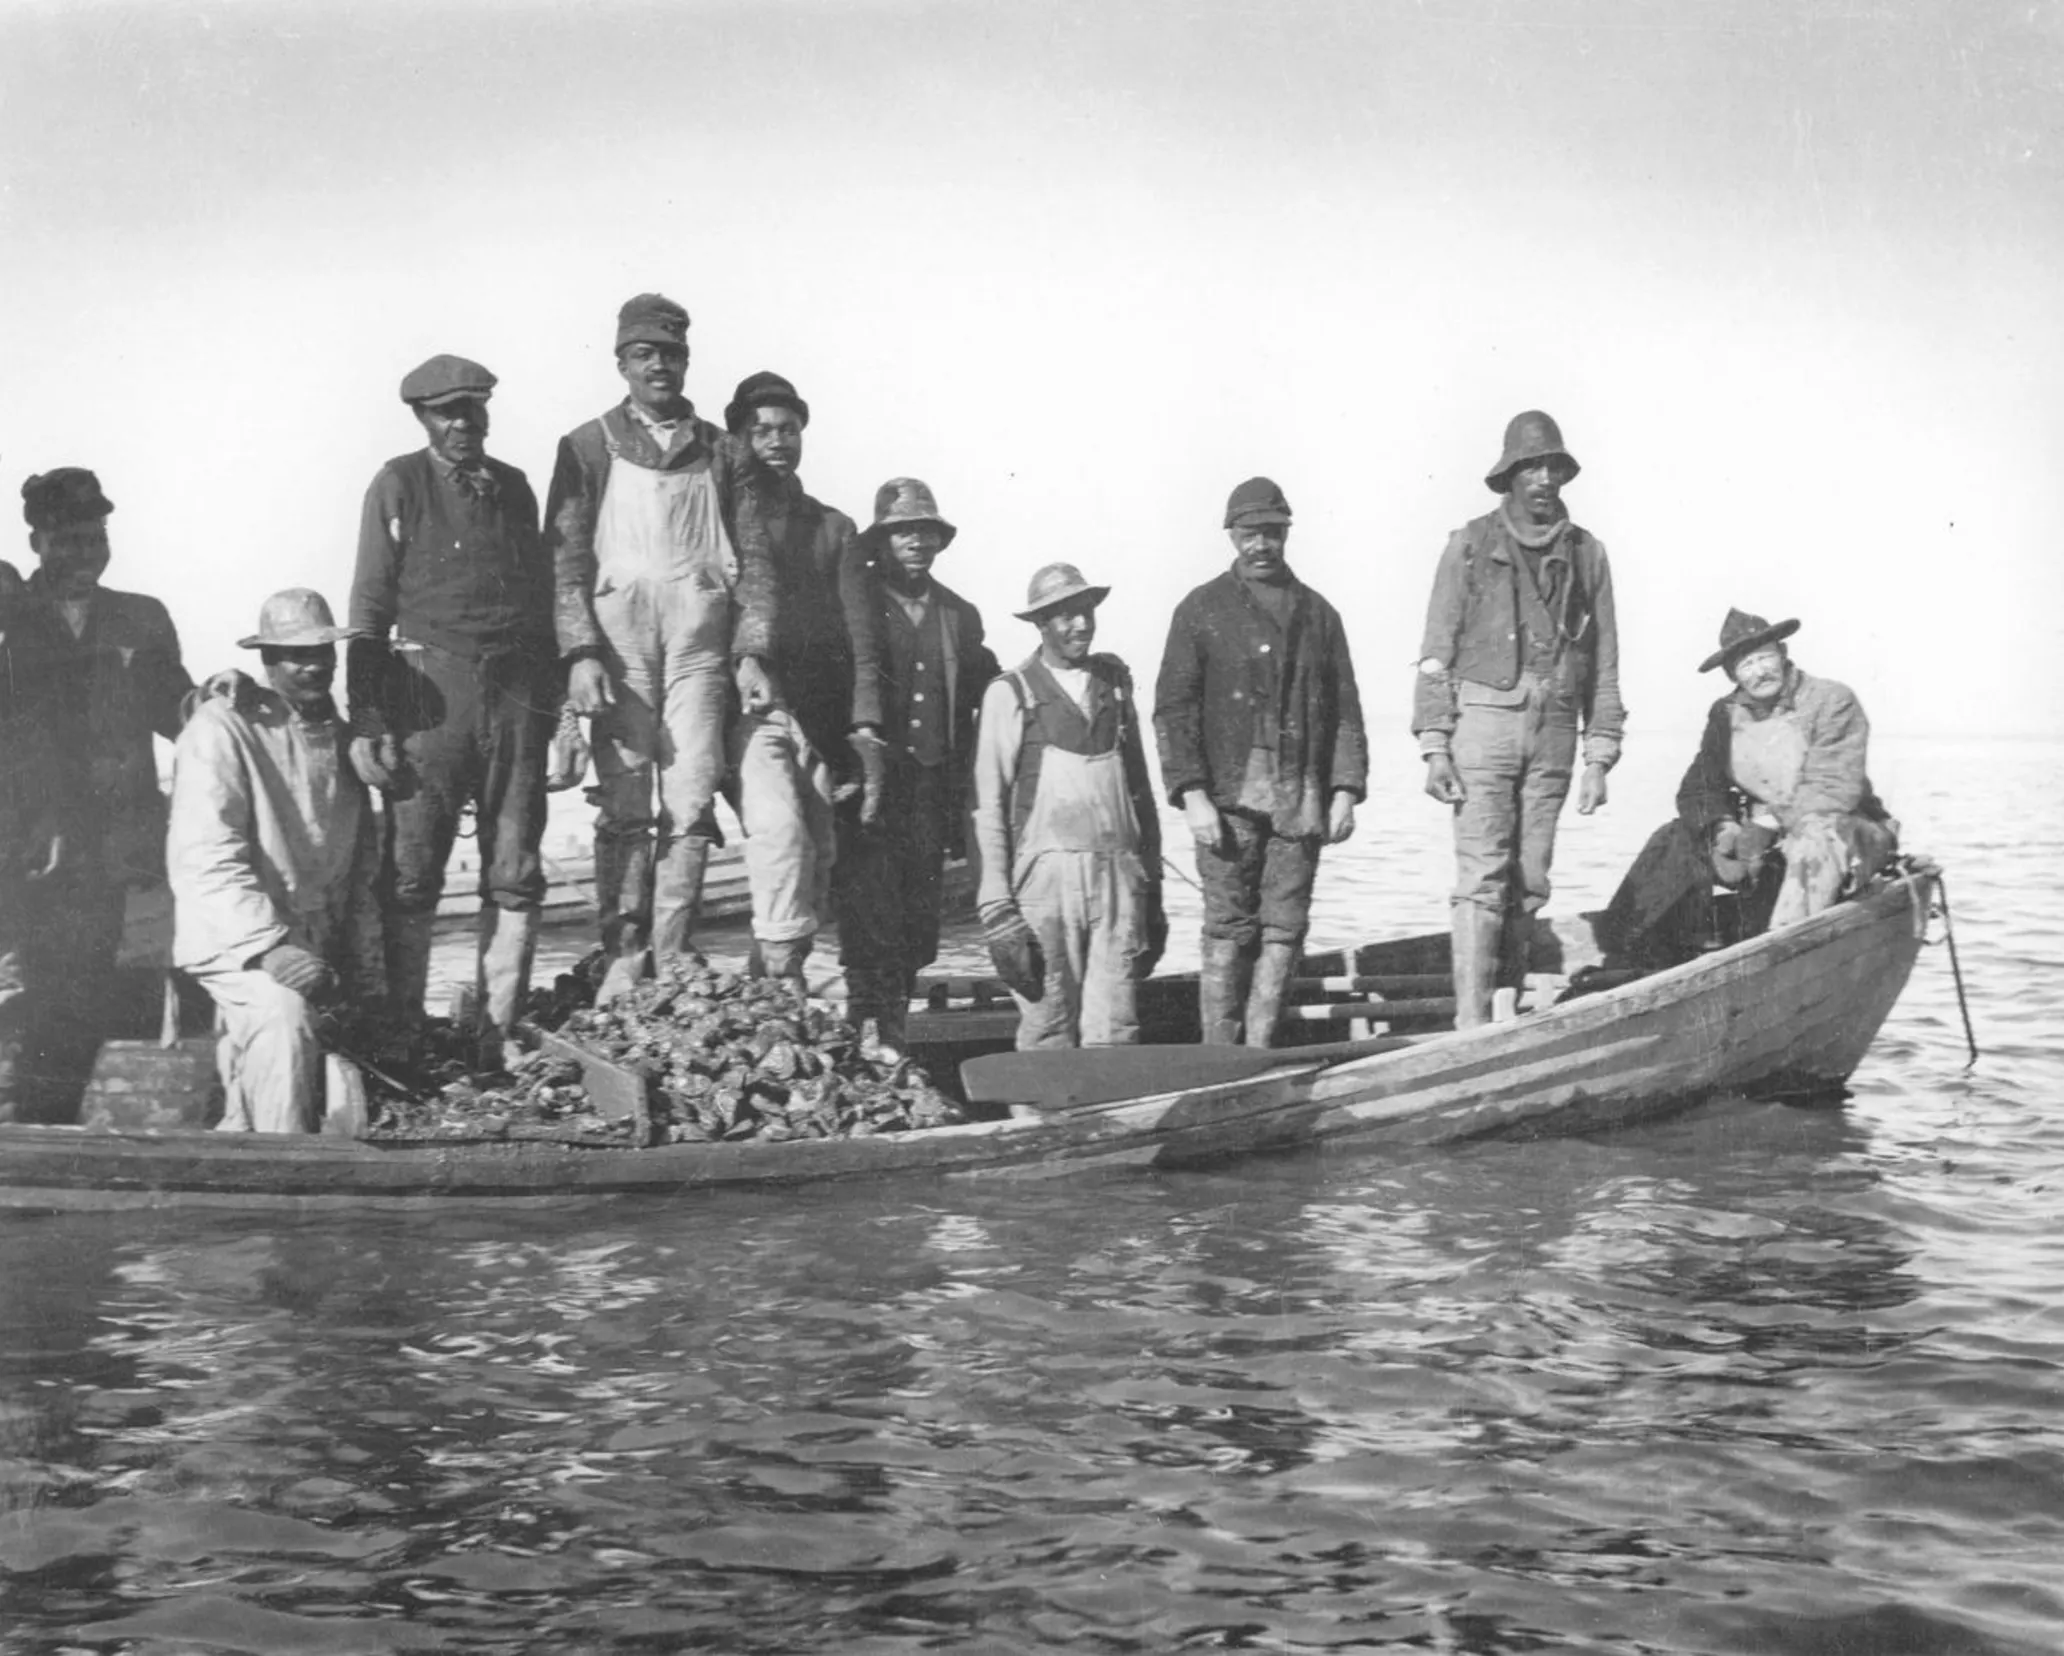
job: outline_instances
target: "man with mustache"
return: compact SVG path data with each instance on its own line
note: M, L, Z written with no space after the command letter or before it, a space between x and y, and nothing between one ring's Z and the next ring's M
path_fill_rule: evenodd
M238 697L218 696L199 703L176 748L167 855L175 903L174 962L207 989L222 1019L219 1065L226 1092L223 1130L306 1133L318 1130L322 1113L322 1056L315 1019L325 1005L378 1004L386 990L380 907L374 889L381 861L369 796L350 763L349 741L331 696L337 640L348 636L318 592L290 588L265 600L257 632L238 644L259 651L267 684Z
M546 535L555 566L555 621L569 704L592 722L596 774L595 891L606 973L597 998L611 1001L660 964L691 956L708 852L721 838L710 808L726 773L726 731L734 692L747 713L765 712L774 702L764 667L773 628L772 575L761 535L740 532L736 505L746 459L740 442L699 417L683 390L689 358L687 310L661 294L634 295L618 312L615 361L628 393L623 402L562 438L547 502Z
M1587 816L1607 802L1606 775L1619 756L1625 713L1619 695L1617 630L1610 568L1603 545L1569 519L1560 491L1580 471L1552 418L1530 410L1508 422L1502 454L1484 480L1502 504L1452 534L1437 566L1415 684L1412 728L1427 766L1425 792L1453 809L1458 875L1450 909L1457 1028L1490 1022L1495 993L1524 986L1534 917L1547 902L1556 825L1571 783L1581 735L1583 766L1577 809Z
M349 690L354 733L351 756L361 780L388 793L384 881L390 990L405 1023L421 1021L435 915L462 812L474 804L480 862L480 903L476 960L481 1058L492 1065L523 1007L546 882L539 849L544 827L546 765L557 700L550 561L541 542L536 498L522 471L484 453L495 375L469 359L440 354L405 375L399 392L424 432L427 446L383 465L365 496L350 613Z

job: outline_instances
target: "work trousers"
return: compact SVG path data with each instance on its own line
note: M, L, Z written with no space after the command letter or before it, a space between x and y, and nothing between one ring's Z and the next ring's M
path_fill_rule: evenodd
M791 712L779 707L764 714L743 714L733 723L731 749L738 813L746 836L743 851L751 896L753 936L762 943L787 945L811 941L829 914L832 871L836 850L830 768Z
M1896 848L1896 838L1887 826L1847 813L1812 813L1801 818L1782 836L1778 848L1784 859L1784 874L1769 924L1773 930L1831 908L1847 889L1886 866Z
M503 655L476 662L431 646L397 659L395 720L414 785L402 797L390 799L386 814L384 875L389 903L398 914L431 914L444 890L446 867L465 805L475 805L482 900L510 910L538 908L546 885L539 848L545 824L547 759L557 708L550 665L533 657Z
M218 1070L226 1092L221 1130L311 1134L319 1129L322 1113L323 1057L307 1000L260 970L193 973L213 999L224 1027L217 1048Z
M1203 938L1236 943L1243 953L1251 954L1261 942L1300 946L1308 930L1310 900L1321 848L1319 835L1278 835L1265 818L1233 810L1220 810L1227 838L1218 849L1197 848L1196 863L1204 900Z
M73 835L61 870L34 882L9 879L7 933L0 951L0 1119L60 1123L73 1122L100 1047L117 1022L115 963L122 939L127 887L106 864L102 843L87 830Z
M1450 750L1468 797L1453 810L1457 873L1453 904L1473 906L1503 921L1505 977L1524 970L1524 944L1534 916L1547 904L1551 893L1550 872L1557 823L1571 784L1579 740L1574 711L1550 693L1529 687L1518 705L1487 705L1464 698Z
M899 1032L917 971L934 960L938 951L946 846L956 826L949 820L960 794L944 767L925 767L905 754L891 754L887 763L879 821L871 828L860 825L856 810L840 813L833 889L851 1018L886 1017Z
M1012 992L1021 1014L1015 1045L1019 1050L1136 1044L1139 1032L1131 964L1142 946L1144 873L1137 855L1047 849L1015 878L1015 895L1020 914L1037 935L1045 964L1041 998L1035 1002Z

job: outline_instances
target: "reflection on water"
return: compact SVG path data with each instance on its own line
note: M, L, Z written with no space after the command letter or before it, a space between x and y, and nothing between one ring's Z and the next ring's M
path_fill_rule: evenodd
M1956 868L1959 928L1997 1056L1967 1078L1947 975L1931 957L1845 1108L1808 1111L1724 1101L1633 1133L1379 1157L1345 1148L1197 1174L1028 1186L944 1184L395 1216L9 1216L0 1222L0 1644L7 1652L1126 1649L1964 1652L2055 1648L2064 1474L2055 1425L2060 1395L2058 1058L2029 1030L2045 997L2015 960L2064 961L2064 903L2049 886L2025 926L1986 878Z

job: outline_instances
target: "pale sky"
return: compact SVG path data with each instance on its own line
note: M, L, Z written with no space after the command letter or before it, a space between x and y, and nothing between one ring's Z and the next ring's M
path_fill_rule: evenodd
M419 442L396 383L431 352L472 355L500 375L491 449L546 487L555 438L621 396L609 349L619 301L658 288L693 312L691 395L715 420L745 373L780 370L812 401L805 484L864 522L878 481L923 476L962 532L938 573L981 606L1006 663L1035 641L1012 616L1037 565L1063 557L1114 588L1100 640L1151 680L1175 599L1225 565L1224 496L1250 473L1275 476L1293 503L1292 564L1345 615L1373 740L1407 746L1411 670L1434 562L1448 531L1494 504L1481 481L1511 413L1546 407L1585 468L1566 498L1614 557L1631 740L1683 742L1719 685L1695 672L1729 606L1804 620L1794 657L1857 688L1881 732L2064 734L2064 565L2045 500L2063 444L2064 9L1991 0L1678 0L1182 0L1182 4L711 0L650 4L0 4L0 467L10 492L33 470L90 464L117 505L110 583L166 600L197 672L228 664L268 591L312 583L345 608L360 498L379 462Z

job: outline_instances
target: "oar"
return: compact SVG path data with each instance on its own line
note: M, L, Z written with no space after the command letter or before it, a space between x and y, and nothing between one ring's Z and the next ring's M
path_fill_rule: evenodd
M960 1067L963 1088L970 1103L1023 1105L1051 1111L1214 1085L1285 1067L1332 1063L1386 1052L1414 1044L1410 1037L1387 1037L1367 1040L1267 1049L1226 1046L1124 1046L990 1054L967 1059Z

